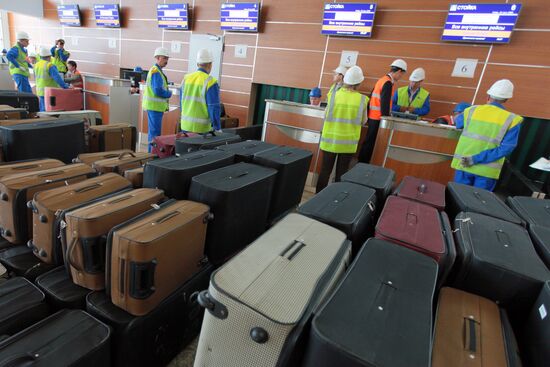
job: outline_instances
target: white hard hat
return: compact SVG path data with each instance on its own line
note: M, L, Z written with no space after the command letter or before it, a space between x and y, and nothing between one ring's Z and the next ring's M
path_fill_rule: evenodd
M46 57L51 56L51 54L50 49L49 49L45 47L41 47L39 53L40 57Z
M498 99L504 100L505 99L509 99L513 97L514 85L510 80L506 79L502 79L494 83L487 92L488 95L493 98Z
M407 71L407 64L404 60L400 59L395 59L390 66L395 67L397 67L403 70L403 71Z
M361 68L358 66L351 66L353 67L349 68L345 74L344 79L344 83L348 85L357 85L364 81L364 77L363 72Z
M197 64L204 64L211 63L213 62L213 58L212 53L209 49L202 49L198 51L196 60Z
M418 68L414 70L413 71L409 79L410 81L415 82L423 81L425 78L425 70L422 68Z
M30 37L28 33L23 31L19 31L21 32L17 32L16 37L17 40L30 40Z
M157 47L159 48L156 48L154 53L154 57L161 56L169 57L169 51L165 48L161 47Z
M348 69L347 67L340 65L334 70L332 71L336 74L340 74L345 75Z
M31 57L37 58L37 53L35 51L31 51L28 56Z

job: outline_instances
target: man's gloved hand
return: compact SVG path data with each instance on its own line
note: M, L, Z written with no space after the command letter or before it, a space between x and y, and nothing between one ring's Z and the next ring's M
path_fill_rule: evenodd
M461 165L464 167L470 167L474 165L473 159L472 156L467 156L469 157L462 157L461 160Z

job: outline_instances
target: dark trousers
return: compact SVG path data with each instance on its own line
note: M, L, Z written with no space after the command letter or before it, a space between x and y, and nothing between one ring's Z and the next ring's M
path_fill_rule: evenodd
M366 137L362 146L361 147L360 152L358 157L358 161L362 163L370 163L374 149L377 135L380 123L380 120L373 120L369 118L367 122L368 126Z
M319 192L327 186L335 161L337 160L336 167L336 172L335 181L339 182L342 175L348 171L353 155L354 154L348 153L335 153L323 151L323 159L320 173L318 179L316 190L317 194Z

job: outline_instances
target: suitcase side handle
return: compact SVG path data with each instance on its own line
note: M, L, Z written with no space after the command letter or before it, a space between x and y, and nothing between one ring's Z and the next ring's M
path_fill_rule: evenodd
M74 237L71 242L67 247L66 256L66 258L70 265L72 267L79 272L82 272L83 270L82 268L73 257L74 253L75 248L76 250L76 244L78 241L76 237Z
M29 366L33 365L36 360L35 356L28 354L24 354L26 355L20 355L14 356L11 358L7 360L1 361L0 364L1 365L5 367L22 367Z
M37 177L46 177L58 175L63 173L66 171L60 170L52 172L45 173L39 174L38 173Z
M157 263L157 259L154 259L149 262L130 262L130 278L129 293L130 297L137 299L145 299L151 296L156 290L155 285L155 280L154 276ZM121 279L123 279L122 274L121 275Z
M95 183L78 189L74 189L75 193L81 193L85 192L99 188L100 188L104 185L101 183Z
M154 224L160 224L180 214L181 213L177 211L173 211L173 212L167 214L160 218L159 218L152 223Z
M477 347L478 341L477 332L476 328L480 328L480 324L475 320L473 316L468 317L464 318L464 330L463 334L464 338L464 349L471 353L469 358L475 358L475 353L477 353Z
M207 310L210 314L219 319L226 319L228 316L228 311L226 307L212 297L208 290L203 290L198 295L197 301L199 305Z

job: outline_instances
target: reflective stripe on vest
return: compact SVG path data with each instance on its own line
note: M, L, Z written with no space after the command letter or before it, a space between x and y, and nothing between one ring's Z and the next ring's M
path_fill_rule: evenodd
M158 67L155 64L149 71L147 75L146 82L146 86L142 100L142 109L150 111L164 112L168 110L169 106L169 101L168 99L156 96L153 90L152 85L152 79L154 74L160 73L163 83L163 89L166 90L168 89L168 85L166 77Z
M373 90L371 94L371 98L370 100L368 118L375 120L380 120L382 116L381 109L381 95L384 84L389 81L392 82L392 80L389 75L385 75L377 81ZM395 85L392 83L392 90L390 99L389 104L390 102L390 112L392 107L392 98L394 93Z
M422 108L425 102L429 95L429 94L424 88L420 88L417 92L411 103L409 93L409 87L402 87L398 89L398 98L397 105L404 107Z
M182 130L197 133L205 133L211 130L212 123L209 117L208 108L206 101L206 94L209 88L216 84L218 80L200 70L185 76L181 86L183 90L181 99L182 101L182 107L180 124Z
M18 45L20 44L16 44L14 47L18 49L18 55L16 60L20 67L21 67L25 70L21 70L21 69L16 67L13 63L9 62L9 71L11 75L17 74L29 77L29 69L28 64L26 60L27 55L23 48Z
M35 64L34 69L36 85L36 94L39 96L44 96L45 88L48 87L59 88L59 86L55 80L49 74L50 70L53 65L49 61L42 60Z
M51 60L52 64L56 66L59 72L63 73L67 72L67 67L66 62L63 61L60 56L60 52L61 50L57 49L54 51L54 55ZM69 56L69 53L65 50L62 51L64 56Z

